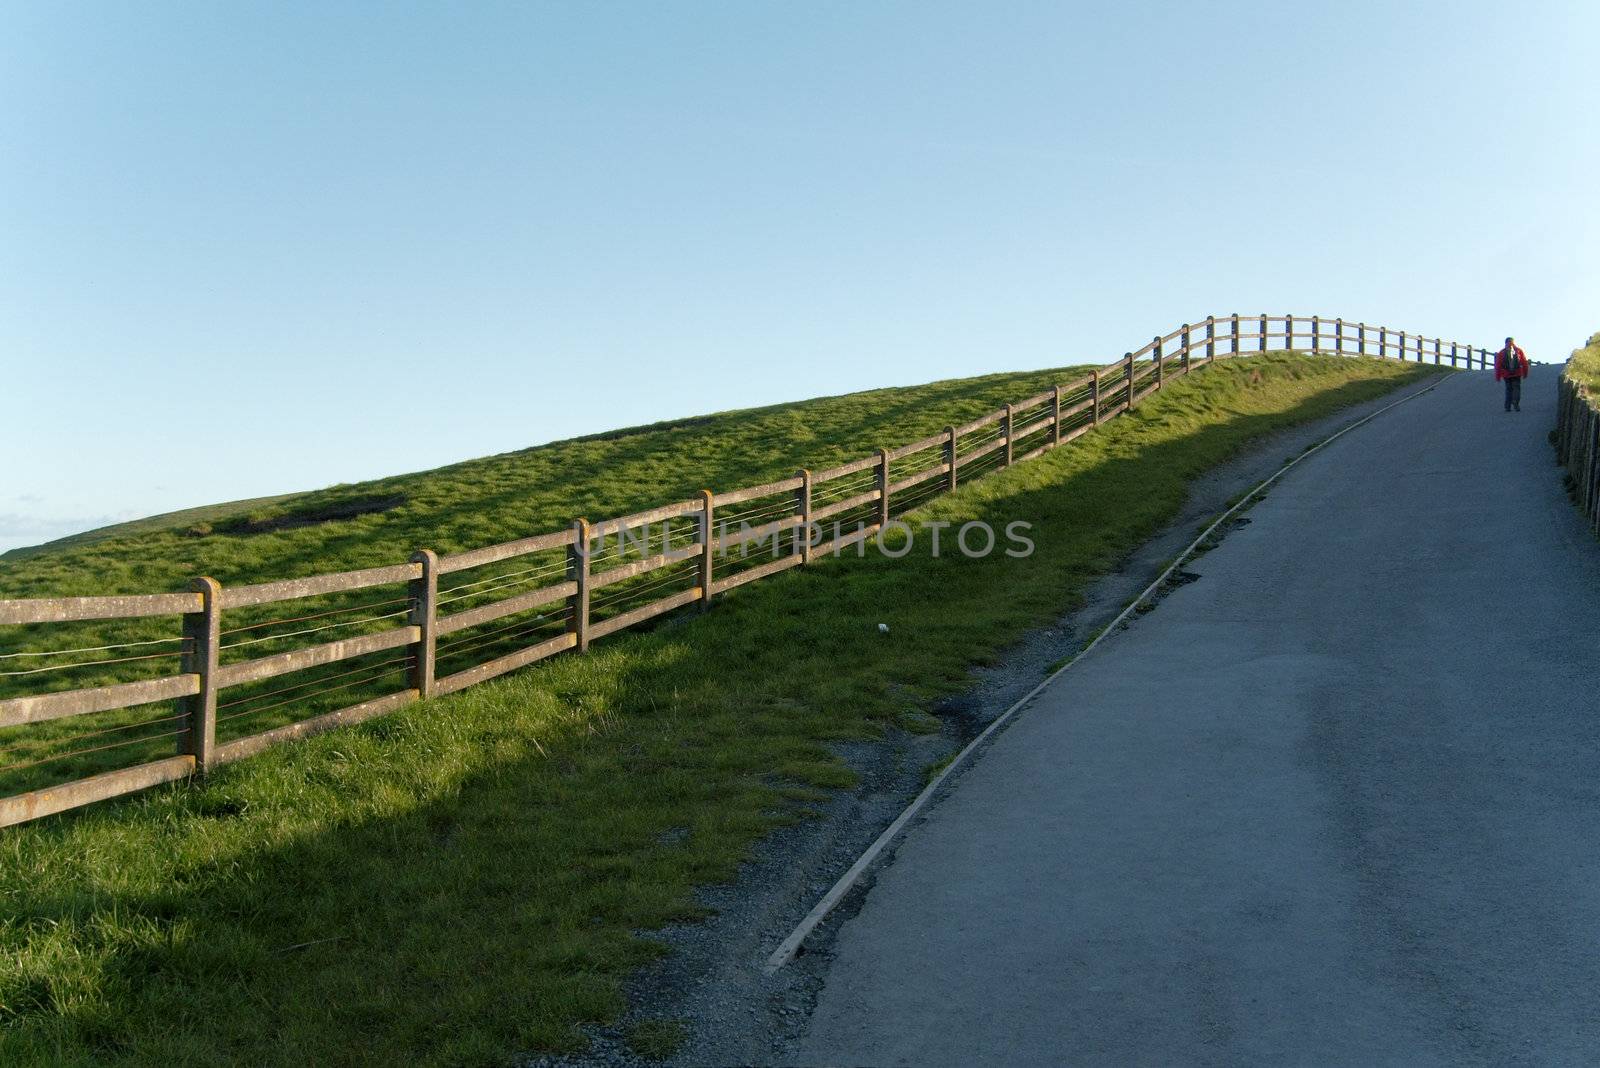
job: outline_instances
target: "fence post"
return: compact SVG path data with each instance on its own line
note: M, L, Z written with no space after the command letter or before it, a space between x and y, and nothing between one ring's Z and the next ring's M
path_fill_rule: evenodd
M1313 316L1312 321L1312 353L1317 355L1321 350L1321 341L1320 337L1321 329L1321 323L1320 316Z
M1215 357L1215 317L1208 315L1206 326L1206 360L1208 363L1213 361Z
M1407 336L1406 332L1402 331L1398 334L1397 350L1399 362L1404 362L1406 357L1406 348Z
M887 449L881 448L877 451L879 459L876 478L878 491L877 523L880 530L889 522L889 458ZM1008 463L1010 455L1010 444L1008 436L1006 450Z
M702 540L698 565L698 584L700 592L699 604L702 611L709 607L709 603L712 593L714 548L716 543L714 532L714 494L708 489L702 489L701 494L702 505L701 516Z
M1454 368L1458 366L1458 343L1452 341L1450 356L1451 366Z
M1190 369L1191 325L1186 323L1182 325L1181 342L1182 346L1181 367L1181 374L1187 374Z
M1238 313L1231 313L1231 354L1236 355L1240 352L1240 317Z
M589 525L586 519L580 518L574 521L574 539L568 548L567 579L575 584L575 591L569 598L569 629L575 638L574 648L579 652L587 651L589 644L590 593L589 588Z
M1052 414L1052 447L1059 445L1061 440L1061 389L1060 385L1054 385L1052 392L1051 410Z
M1386 327L1380 327L1379 334L1379 354L1380 358L1387 358L1387 350L1388 344Z
M1260 328L1259 351L1264 352L1267 350L1268 317L1264 312L1259 318Z
M1416 339L1416 345L1417 361L1419 364L1425 362L1424 347L1424 338L1419 334Z
M1366 339L1366 327L1364 322L1358 323L1357 344L1357 355L1365 357L1366 353L1365 351Z
M1127 395L1125 399L1125 411L1131 411L1134 406L1134 361L1133 356L1130 352L1125 354L1126 365L1125 376L1127 391Z
M1095 369L1092 373L1091 387L1092 391L1092 424L1098 426L1101 420L1101 404L1100 373L1099 369Z
M1163 376L1163 368L1164 360L1162 339L1158 336L1153 339L1153 359L1155 366L1155 388L1158 392L1162 388Z
M801 468L797 473L802 482L796 493L796 510L801 522L796 529L796 550L803 564L809 564L812 556L812 532L811 528L812 500L812 474L810 470Z
M1294 335L1293 331L1294 321L1294 316L1291 314L1285 316L1285 349L1292 352L1294 348Z
M432 550L422 549L413 554L410 562L420 564L422 571L420 576L410 582L408 591L411 601L410 624L419 628L419 639L412 648L412 661L409 672L411 688L416 689L422 698L431 697L434 691L436 660L436 632L438 577L437 571L438 557Z
M948 469L947 492L953 492L957 486L957 435L954 426L947 426L945 430L946 440L944 447L945 459Z
M1009 466L1013 461L1012 438L1013 414L1013 406L1008 403L1003 406L1003 413L1001 421L1001 428L1002 438L1004 442L1002 466Z
M220 584L210 577L199 577L192 580L190 589L201 596L202 611L183 615L183 652L181 668L183 673L199 675L199 692L180 699L180 712L186 714L185 733L180 736L180 752L194 756L196 773L204 775L213 761L216 737L217 685L216 677L219 658L222 604Z

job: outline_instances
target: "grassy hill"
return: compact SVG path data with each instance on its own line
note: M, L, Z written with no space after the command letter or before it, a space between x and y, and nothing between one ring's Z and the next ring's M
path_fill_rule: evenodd
M208 505L171 512L96 528L39 544L15 548L0 554L0 561L17 561L40 555L109 540L176 528L187 528L198 524L222 521L257 510L271 507L293 499L298 493Z
M418 547L447 553L563 528L580 515L596 520L695 495L703 488L720 490L787 477L803 466L822 468L926 436L1081 374L1086 369L1062 368L946 381L710 415L594 435L421 472L300 494L243 509L222 505L222 515L158 517L37 548L22 559L0 559L0 598L152 592L181 589L193 575L207 574L228 585L402 562ZM360 504L391 502L392 506L361 513Z
M802 818L820 791L852 782L828 743L923 724L931 701L964 685L970 668L1073 605L1090 582L1177 513L1189 482L1261 435L1382 394L1432 370L1382 361L1269 354L1220 364L1174 382L1132 414L1043 457L967 484L918 513L929 520L1033 523L1031 557L842 556L735 590L707 612L599 643L587 656L560 656L503 679L226 767L210 778L0 833L0 1064L498 1064L522 1051L583 1048L577 1024L616 1017L624 977L662 948L635 932L697 915L693 887L732 876L753 840L780 823ZM685 496L699 487L747 484L919 437L1071 374L1042 372L863 394L617 433L305 497L254 517L233 532L169 530L128 535L3 564L0 586L8 595L161 590L203 569L228 582L398 561L420 544L450 551ZM380 503L384 508L321 522L318 510L347 511Z
M1594 334L1585 347L1574 352L1566 367L1565 373L1591 391L1600 391L1600 334Z

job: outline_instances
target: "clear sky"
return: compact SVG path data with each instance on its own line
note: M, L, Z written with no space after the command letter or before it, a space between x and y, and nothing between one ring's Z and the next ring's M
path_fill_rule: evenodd
M290 4L38 3L0 5L0 549L125 518L414 470L606 428L877 386L1113 357L1184 320L1233 311L1338 315L1487 344L1514 332L1536 359L1561 359L1600 325L1600 5L1587 0L1515 3L776 3Z

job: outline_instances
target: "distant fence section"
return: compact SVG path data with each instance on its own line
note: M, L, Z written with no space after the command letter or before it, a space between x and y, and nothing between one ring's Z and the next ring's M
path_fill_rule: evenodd
M61 651L102 657L90 665L121 665L175 655L178 671L169 675L0 699L0 730L150 705L166 706L139 741L172 737L177 753L0 798L1 827L190 776L296 738L377 717L423 698L454 692L694 604L704 607L721 593L866 541L899 516L968 480L1045 453L1136 407L1166 382L1219 359L1273 350L1390 358L1464 369L1488 368L1488 350L1365 324L1318 317L1229 315L1183 325L1104 367L932 436L831 467L756 486L717 492L627 515L441 557L426 548L390 566L230 587L201 576L183 593L0 601L0 628L150 617L174 621L179 634ZM318 695L393 677L393 690L269 729L218 742L218 724L236 715L229 695L245 687L280 706L308 701L307 684L278 684L308 670L355 662L362 667L319 677ZM1595 515L1596 410L1563 383L1563 459L1580 471L1588 514ZM256 655L260 642L328 632L358 622L366 631ZM381 599L355 607L329 607L328 598L368 590ZM83 752L115 751L123 724L90 732L111 739ZM282 605L287 613L259 623L249 610ZM490 564L513 569L474 579L471 573ZM257 637L270 623L299 629ZM39 668L0 672L25 677ZM0 652L0 658L48 655Z
M1558 462L1567 469L1568 484L1576 504L1594 532L1600 536L1600 400L1569 371L1558 381L1558 402L1555 441Z

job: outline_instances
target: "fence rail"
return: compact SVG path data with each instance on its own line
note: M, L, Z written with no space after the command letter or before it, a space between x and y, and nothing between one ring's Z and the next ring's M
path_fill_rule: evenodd
M444 556L422 549L405 563L227 588L208 578L196 578L188 592L130 596L54 598L0 601L0 627L176 616L182 636L128 645L177 644L181 658L181 671L164 677L0 700L0 729L172 701L176 711L155 724L178 726L147 738L177 737L178 754L0 799L0 828L189 776L292 739L379 716L422 698L465 688L694 604L702 608L721 593L865 541L903 514L966 480L1042 454L1130 410L1173 378L1214 361L1275 348L1331 355L1379 356L1474 370L1490 366L1488 350L1320 316L1227 316L1185 325L1086 375L927 438L820 471L801 470L791 478L713 493L623 516ZM218 744L219 695L230 689L396 650L401 656L347 673L367 684L400 673L404 684L384 695ZM224 628L226 611L401 585L405 593L382 602L290 617L315 624L282 636L234 637L266 623ZM1563 380L1561 456L1579 474L1581 505L1595 519L1600 426L1594 407ZM382 624L380 629L222 664L222 651L346 626ZM517 572L440 589L439 578L506 561L537 561ZM439 676L439 659L469 657L482 649L489 659ZM325 618L379 607L396 610L351 620ZM530 584L536 588L473 604L497 591ZM527 643L506 654L491 651L512 640ZM478 638L473 630L518 619ZM342 690L330 686L281 704Z
M1569 372L1558 381L1558 402L1555 441L1558 462L1566 467L1574 501L1594 532L1600 536L1600 401Z

